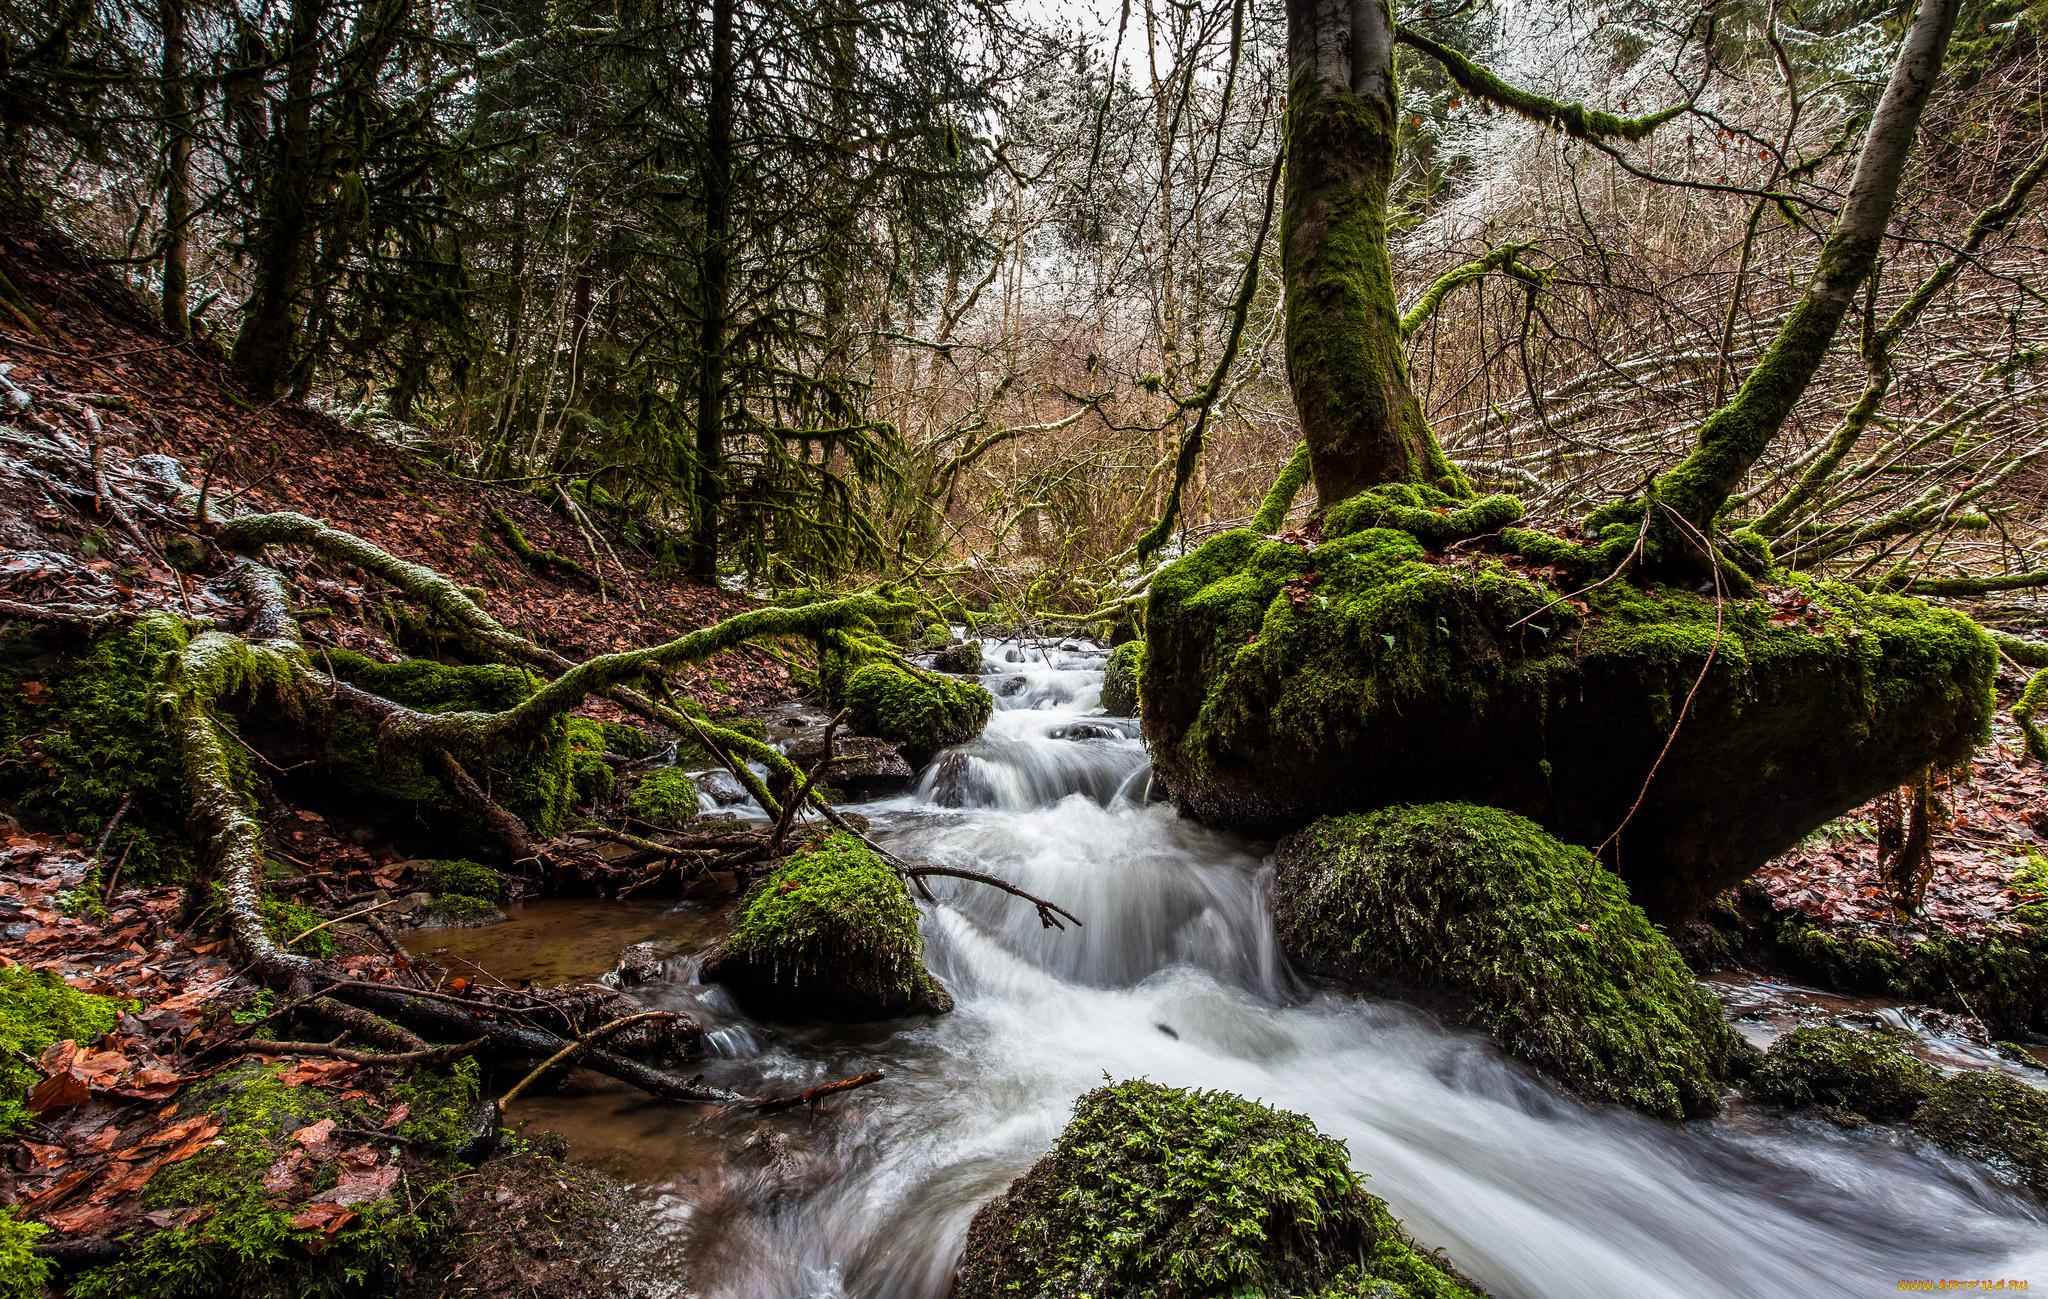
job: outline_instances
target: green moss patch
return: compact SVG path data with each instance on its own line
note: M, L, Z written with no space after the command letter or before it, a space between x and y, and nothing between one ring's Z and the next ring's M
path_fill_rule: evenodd
M530 739L493 746L487 754L471 750L455 755L495 801L519 817L537 837L552 836L565 827L579 795L577 779L597 780L589 764L605 765L587 750L581 773L567 720L556 718ZM388 665L337 648L322 652L336 674L353 685L420 712L502 712L525 700L543 683L531 673L501 665L451 666L420 658ZM337 717L327 756L330 766L355 788L387 799L429 805L446 815L459 813L415 753L379 751L374 731L354 717ZM585 731L585 736L602 745L601 733ZM601 780L608 789L611 775L607 767Z
M51 1045L68 1039L83 1043L115 1026L128 1002L78 992L49 971L33 971L17 966L0 969L0 1137L20 1131L29 1118L21 1102L42 1077L23 1057L37 1058Z
M1989 724L1995 647L1966 617L1915 601L1797 577L1758 597L1717 602L1687 589L1612 583L1574 599L1504 558L1431 552L1413 531L1370 525L1312 546L1268 539L1246 529L1222 534L1160 572L1149 589L1140 709L1156 772L1184 811L1207 823L1263 834L1287 833L1321 816L1454 798L1518 811L1569 842L1602 843L1628 818L1616 861L1637 900L1659 921L1680 921L1813 829L1928 766L1964 757ZM1367 510L1343 502L1330 515L1349 525L1385 516L1384 500Z
M2004 1073L1968 1072L1945 1079L1913 1118L1912 1127L1954 1155L1986 1163L2002 1175L2048 1198L2048 1093Z
M0 1209L0 1299L40 1299L44 1292L44 1283L54 1271L50 1264L33 1253L33 1246L49 1230L40 1224L24 1221L16 1208Z
M1744 1086L1752 1099L1793 1108L1816 1105L1881 1121L1911 1116L1936 1088L1938 1073L1907 1051L1898 1036L1886 1031L1862 1032L1838 1025L1796 1028L1776 1040Z
M1086 1093L1051 1151L973 1219L953 1293L956 1299L1080 1299L1084 1296L1137 1295L1172 1297L1374 1295L1415 1299L1457 1299L1476 1294L1438 1259L1415 1248L1380 1200L1366 1193L1342 1143L1322 1135L1307 1118L1222 1092L1189 1091L1134 1080Z
M770 1012L849 1022L951 1011L952 998L924 966L917 911L901 878L858 838L836 831L814 836L751 889L741 903L731 933L703 964L703 979L728 985L745 1001Z
M1347 982L1417 990L1447 999L1509 1052L1591 1099L1615 1102L1669 1118L1713 1114L1719 1107L1719 1086L1747 1049L1723 1020L1719 1004L1692 976L1669 941L1630 900L1622 882L1583 849L1560 843L1527 820L1504 811L1459 804L1440 804L1328 819L1282 841L1277 856L1275 919L1282 946L1308 970Z
M699 789L693 777L678 768L671 767L649 773L641 778L627 799L626 808L630 815L649 824L664 827L680 826L694 818L699 812Z
M480 899L496 905L508 901L510 894L508 879L503 873L467 859L438 862L429 873L426 882L426 890L440 898L452 895Z
M1136 717L1139 706L1139 682L1143 667L1145 648L1143 641L1129 641L1114 648L1105 665L1100 703L1107 714L1114 717Z
M0 638L0 793L18 797L22 814L33 822L96 839L128 794L134 798L109 847L110 858L126 851L125 878L144 881L184 875L194 857L184 828L187 805L183 768L157 698L188 638L184 624L167 615L154 615L78 642L47 633L15 630Z
M978 737L993 710L993 698L980 684L961 682L887 662L872 662L854 671L846 680L845 699L854 732L901 744L912 765L920 765L940 749Z
M139 1238L121 1262L76 1277L69 1292L80 1299L281 1299L306 1295L392 1294L397 1279L443 1243L451 1227L450 1194L476 1086L474 1066L466 1063L449 1075L417 1071L390 1098L408 1104L410 1117L376 1142L337 1134L331 1145L307 1146L295 1134L321 1121L360 1131L378 1131L386 1116L361 1099L345 1100L316 1086L285 1086L276 1079L281 1066L242 1067L186 1094L179 1111L185 1117L208 1111L220 1127L218 1138L192 1158L160 1170L147 1185L144 1205L153 1212L209 1207L210 1212L191 1224ZM403 1161L390 1189L354 1200L352 1217L335 1232L293 1224L312 1202L333 1194L345 1175L367 1183L395 1157Z

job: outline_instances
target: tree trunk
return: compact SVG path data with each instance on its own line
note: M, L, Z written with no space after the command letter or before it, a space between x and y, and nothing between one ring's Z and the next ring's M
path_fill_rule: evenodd
M1916 141L1918 123L1942 64L1961 0L1923 0L1901 45L1888 86L1871 120L1847 198L1824 245L1806 293L1733 400L1707 420L1693 454L1656 484L1653 497L1685 522L1681 529L1661 513L1651 521L1664 556L1704 559L1691 535L1709 536L1715 518L1747 471L1778 433L1824 359L1860 286L1873 271L1907 157Z
M710 99L707 120L704 247L700 288L702 307L697 431L696 507L690 572L695 579L715 584L722 465L724 402L724 354L730 293L730 191L733 163L733 104L735 91L732 56L733 0L713 0Z
M1445 459L1409 385L1387 243L1386 208L1396 161L1397 94L1394 71L1394 24L1386 0L1288 0L1290 79L1286 133L1289 154L1282 229L1288 370L1320 498L1327 506L1383 482L1430 484L1460 497L1471 494L1462 477Z
M275 396L284 388L294 361L302 322L303 296L314 250L315 226L312 143L313 102L324 0L294 0L283 121L272 150L272 172L262 187L263 197L257 218L253 283L233 352L234 361L260 395Z
M184 0L162 0L160 11L162 41L162 109L168 138L161 312L166 328L179 337L189 337L188 292L189 250L187 228L190 221L189 175L193 123L184 81L184 58L186 41Z

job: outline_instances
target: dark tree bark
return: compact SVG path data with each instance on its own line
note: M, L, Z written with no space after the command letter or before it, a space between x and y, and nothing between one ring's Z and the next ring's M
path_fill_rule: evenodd
M166 227L161 292L161 313L166 327L176 336L189 337L188 292L189 248L187 230L190 220L189 176L193 121L184 79L186 28L184 0L162 0L160 8L162 51L162 110L168 138L164 219Z
M704 252L702 256L700 362L696 439L697 463L691 576L708 583L716 584L717 537L722 489L724 405L724 355L730 299L730 254L731 192L734 152L733 0L713 0L710 98L706 129Z
M304 291L314 252L315 228L312 122L321 25L325 15L325 0L293 0L291 46L286 56L286 96L282 122L271 148L270 175L258 185L263 196L257 222L253 286L233 351L233 359L259 394L275 396L282 390L292 368L302 321Z

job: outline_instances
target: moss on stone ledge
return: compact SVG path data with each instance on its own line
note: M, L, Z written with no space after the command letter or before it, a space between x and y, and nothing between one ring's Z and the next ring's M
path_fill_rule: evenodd
M1745 1084L1744 1091L1755 1100L1792 1108L1816 1105L1880 1120L1909 1117L1916 1111L1933 1091L1939 1075L1905 1049L1899 1038L1886 1031L1864 1032L1838 1026L1796 1028L1776 1040Z
M1100 703L1107 714L1114 717L1136 717L1139 705L1139 679L1143 669L1145 647L1143 641L1130 641L1114 648L1105 665Z
M630 815L646 823L661 827L677 827L693 819L699 812L699 787L692 776L679 768L669 767L642 776L627 799L626 807Z
M2004 1073L1966 1072L1944 1080L1911 1120L1914 1128L1954 1155L1984 1162L2002 1175L2048 1199L2048 1093Z
M923 965L917 911L900 876L854 836L835 830L809 839L748 893L725 940L704 962L702 978L727 985L744 1001L768 1013L846 1021L861 1021L951 1011L953 999Z
M1718 1002L1697 983L1667 939L1629 899L1622 883L1581 848L1561 844L1522 817L1490 808L1439 804L1327 819L1282 841L1277 858L1274 919L1283 947L1306 968L1334 979L1442 995L1509 1052L1591 1099L1611 1101L1669 1118L1713 1114L1719 1107L1718 1085L1748 1050L1724 1022Z
M1307 1118L1226 1093L1174 1089L1131 1080L1084 1094L1053 1149L974 1218L953 1291L955 1299L1052 1299L1136 1295L1181 1299L1233 1296L1384 1296L1388 1299L1464 1299L1478 1293L1406 1238L1383 1202L1366 1193L1342 1143L1322 1135Z
M1156 575L1149 594L1141 708L1155 770L1184 812L1213 825L1279 835L1324 815L1455 798L1526 814L1568 842L1600 843L1624 820L1660 754L1663 762L1618 846L1618 868L1640 903L1659 921L1679 921L1817 826L1933 763L1961 759L1985 732L1996 650L1967 618L1915 601L1792 576L1771 595L1720 603L1687 589L1614 582L1574 600L1497 557L1432 554L1412 532L1369 526L1313 546L1266 539L1245 529L1220 535ZM1663 748L1696 681L1700 686L1668 755Z

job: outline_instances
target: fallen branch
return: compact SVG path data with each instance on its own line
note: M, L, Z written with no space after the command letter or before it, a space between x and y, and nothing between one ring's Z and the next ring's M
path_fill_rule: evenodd
M830 1096L850 1091L882 1081L885 1077L884 1071L878 1069L868 1071L856 1077L814 1087L792 1096L766 1099L755 1103L754 1108L758 1113L774 1113L805 1106L816 1108L821 1101Z
M400 1066L416 1064L443 1064L471 1053L488 1044L489 1038L483 1037L462 1044L394 1054L386 1054L355 1050L319 1043L286 1042L252 1038L245 1044L251 1053L269 1055L291 1055L332 1058L359 1065L378 1066Z
M1028 901L1036 907L1043 927L1064 930L1054 915L1064 917L1078 927L1084 925L1078 916L1051 902L1038 897L994 875L952 867L918 866L899 868L899 873L916 884L921 895L928 901L936 901L935 897L922 882L924 878L933 876L959 878L992 886Z
M618 1018L580 1035L531 1071L494 1103L499 1115L532 1084L565 1061L570 1056L594 1042L600 1041L625 1028L638 1023L653 1021L672 1021L680 1017L675 1012L649 1011Z

